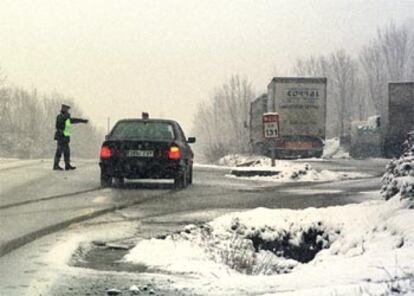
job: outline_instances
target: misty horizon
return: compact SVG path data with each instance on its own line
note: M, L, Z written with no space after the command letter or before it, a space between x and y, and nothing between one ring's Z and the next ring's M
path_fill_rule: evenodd
M237 75L250 81L257 96L263 93L273 76L290 76L296 59L323 55L342 48L356 56L363 46L376 36L377 30L391 23L402 24L413 18L414 4L410 1L319 1L310 3L306 1L226 1L132 1L128 2L110 1L54 1L43 0L34 2L28 1L2 1L0 8L1 27L0 32L0 67L9 84L37 90L44 95L55 91L72 98L91 120L94 125L106 130L107 119L111 117L111 124L122 117L139 117L142 111L148 111L151 117L173 118L181 122L188 134L199 102L208 100L232 75Z

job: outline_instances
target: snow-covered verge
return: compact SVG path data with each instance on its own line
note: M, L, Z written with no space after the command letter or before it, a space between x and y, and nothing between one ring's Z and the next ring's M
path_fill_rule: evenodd
M398 159L393 160L388 164L386 168L386 172L383 177L382 182L383 186L382 187L381 192L385 199L389 199L398 194L403 198L414 199L414 154L411 150L410 152L402 156ZM414 145L411 149L414 150Z
M265 156L232 154L224 157L219 160L218 165L231 169L233 173L252 171L274 171L279 173L269 176L261 176L261 175L245 177L236 176L232 174L227 175L227 177L247 179L251 180L283 182L292 181L328 181L343 180L359 178L366 178L371 176L368 174L357 172L342 172L327 170L315 170L310 163L305 163L288 160L276 160L276 164L275 167L271 167L271 159Z
M189 225L180 232L161 238L140 241L122 260L130 263L147 265L149 271L178 275L191 276L193 281L184 280L176 285L183 287L191 285L202 295L278 295L282 294L301 295L386 295L414 291L414 234L410 221L414 221L413 201L407 199L401 201L398 195L388 201L372 201L359 204L317 209L309 208L304 210L270 209L259 208L254 210L228 214L201 226Z

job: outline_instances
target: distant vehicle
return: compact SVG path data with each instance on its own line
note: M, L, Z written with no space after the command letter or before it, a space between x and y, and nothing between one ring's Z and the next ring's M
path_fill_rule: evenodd
M260 153L266 155L270 155L271 149L275 149L276 158L322 157L323 152L326 127L326 94L327 78L276 77L269 83L267 94L263 95L257 99L251 104L250 117L250 139L255 153ZM262 115L267 112L277 112L279 115L279 137L271 141L264 139L263 132Z
M118 121L106 138L102 145L100 152L101 184L104 188L112 185L114 180L115 185L122 186L125 179L174 179L175 188L183 188L192 183L193 173L193 159L194 155L189 143L194 143L196 139L193 137L186 138L182 129L176 121L160 119L149 119L147 114L143 113L143 119L126 119Z
M379 115L369 116L366 121L351 121L350 146L349 153L351 157L357 159L361 159L371 157L383 157L383 130L381 117Z
M385 122L384 155L389 158L398 157L403 153L403 149L402 145L408 133L414 129L414 82L394 82L388 84L388 112L386 116L384 116Z

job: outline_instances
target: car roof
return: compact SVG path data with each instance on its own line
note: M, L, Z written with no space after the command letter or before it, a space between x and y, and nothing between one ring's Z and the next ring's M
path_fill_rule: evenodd
M178 124L175 120L165 119L152 118L148 119L134 118L130 118L126 119L122 119L118 121L117 122L117 123L126 122L161 122L165 123Z

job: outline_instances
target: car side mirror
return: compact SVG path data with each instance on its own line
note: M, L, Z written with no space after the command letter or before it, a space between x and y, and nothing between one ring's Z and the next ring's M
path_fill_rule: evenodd
M196 138L194 137L189 137L187 141L187 143L191 143L189 144L194 143L196 142Z

